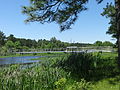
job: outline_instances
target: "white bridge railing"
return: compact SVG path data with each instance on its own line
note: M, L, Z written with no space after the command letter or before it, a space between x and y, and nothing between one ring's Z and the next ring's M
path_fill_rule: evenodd
M17 53L24 53L22 54L27 53L46 53L59 52L89 52L87 53L92 52L115 52L116 50L111 47L108 46L104 47L106 46L102 47L104 46L98 47L93 46L91 47L80 47L73 46L65 48L60 48L46 49L28 49L26 50L24 49L18 52L14 52Z

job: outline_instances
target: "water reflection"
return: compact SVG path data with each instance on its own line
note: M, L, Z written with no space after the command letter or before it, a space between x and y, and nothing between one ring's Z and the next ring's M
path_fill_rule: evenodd
M4 58L0 58L0 65L13 64L21 64L30 63L39 62L41 60L29 60L31 59L35 59L40 57L42 56L21 56L19 57L10 57Z

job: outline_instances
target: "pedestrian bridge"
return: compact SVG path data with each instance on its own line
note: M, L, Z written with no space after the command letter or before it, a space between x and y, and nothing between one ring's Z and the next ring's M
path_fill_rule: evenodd
M21 54L26 54L39 53L63 53L61 52L66 53L70 53L74 52L78 53L87 52L85 53L98 52L113 52L110 50L82 50L80 51L43 51L37 52L39 51L29 52L16 52L14 53Z
M23 50L20 52L13 52L16 53L23 54L36 53L59 53L64 52L69 53L74 52L78 53L83 52L91 53L89 52L115 52L115 50L111 47L107 46L103 46L95 47L97 46L85 47L80 47L74 46L70 46L65 48L60 48L46 49L35 49Z

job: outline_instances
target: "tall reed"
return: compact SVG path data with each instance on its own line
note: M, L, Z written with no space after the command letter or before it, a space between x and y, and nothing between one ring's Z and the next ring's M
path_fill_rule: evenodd
M41 66L37 66L30 68L20 69L20 66L14 65L8 68L0 69L0 90L51 90L49 89L53 90L55 88L55 84L53 84L61 78L66 78L68 77L68 73L67 73L63 70L56 67L57 68L53 68L50 66L50 62L43 62L39 65Z

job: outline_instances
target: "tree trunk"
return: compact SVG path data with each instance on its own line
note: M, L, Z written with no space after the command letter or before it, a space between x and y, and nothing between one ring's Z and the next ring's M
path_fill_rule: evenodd
M117 37L118 41L118 66L120 69L120 0L115 0L115 4L116 12L116 22L117 26L118 38Z
M119 30L118 33L118 66L120 69L120 22L117 22L117 30Z

